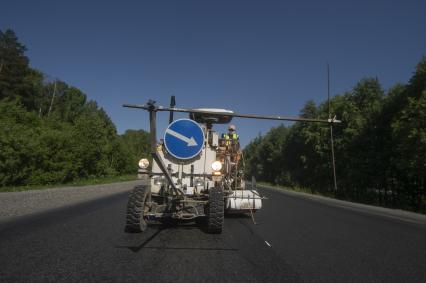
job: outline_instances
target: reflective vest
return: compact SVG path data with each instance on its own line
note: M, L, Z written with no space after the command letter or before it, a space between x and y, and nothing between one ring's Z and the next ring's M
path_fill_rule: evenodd
M233 134L225 133L222 135L222 139L223 138L226 140L238 140L239 138L238 134L234 133Z

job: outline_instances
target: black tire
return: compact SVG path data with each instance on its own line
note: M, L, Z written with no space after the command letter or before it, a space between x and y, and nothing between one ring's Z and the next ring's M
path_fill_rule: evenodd
M130 233L139 233L145 231L147 227L147 223L144 215L146 211L147 207L146 206L146 202L147 198L150 193L150 187L143 185L139 186L136 186L131 192L128 199L125 232Z
M209 202L207 205L207 233L218 234L222 232L224 221L224 203L223 192L222 188L218 187L210 188L209 195Z

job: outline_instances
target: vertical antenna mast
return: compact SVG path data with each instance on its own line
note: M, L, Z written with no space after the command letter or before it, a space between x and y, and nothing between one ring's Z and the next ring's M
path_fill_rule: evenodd
M173 95L172 97L171 95L170 108L174 108L176 104L175 96ZM172 123L174 119L172 118L174 118L173 115L174 114L173 111L170 111L169 116L169 124L171 124Z
M334 189L336 193L337 191L337 185L336 170L335 161L334 148L333 129L333 123L329 123L330 131L331 146L332 164L333 173ZM327 64L327 87L328 107L328 118L330 122L332 118L331 115L331 111L330 92L330 68L328 62Z
M53 104L56 92L56 88L57 82L55 79L54 88L54 89L50 105L48 112L48 115L47 115L49 118L50 114Z

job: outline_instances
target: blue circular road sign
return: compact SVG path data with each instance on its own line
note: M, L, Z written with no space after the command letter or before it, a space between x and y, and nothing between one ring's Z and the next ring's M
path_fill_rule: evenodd
M199 124L192 120L188 119L179 119L172 122L167 128L164 135L164 143L167 150L170 154L176 158L181 159L190 159L198 155L201 151L204 144L204 133L202 129Z

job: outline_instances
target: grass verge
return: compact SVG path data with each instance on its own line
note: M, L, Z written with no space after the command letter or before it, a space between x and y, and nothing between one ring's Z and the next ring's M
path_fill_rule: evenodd
M102 184L130 181L137 180L137 174L128 174L130 175L114 176L102 177L86 179L76 180L77 181L61 184L38 185L24 186L0 187L0 192L15 192L31 190L39 190L51 188L60 188L69 187L82 186Z

